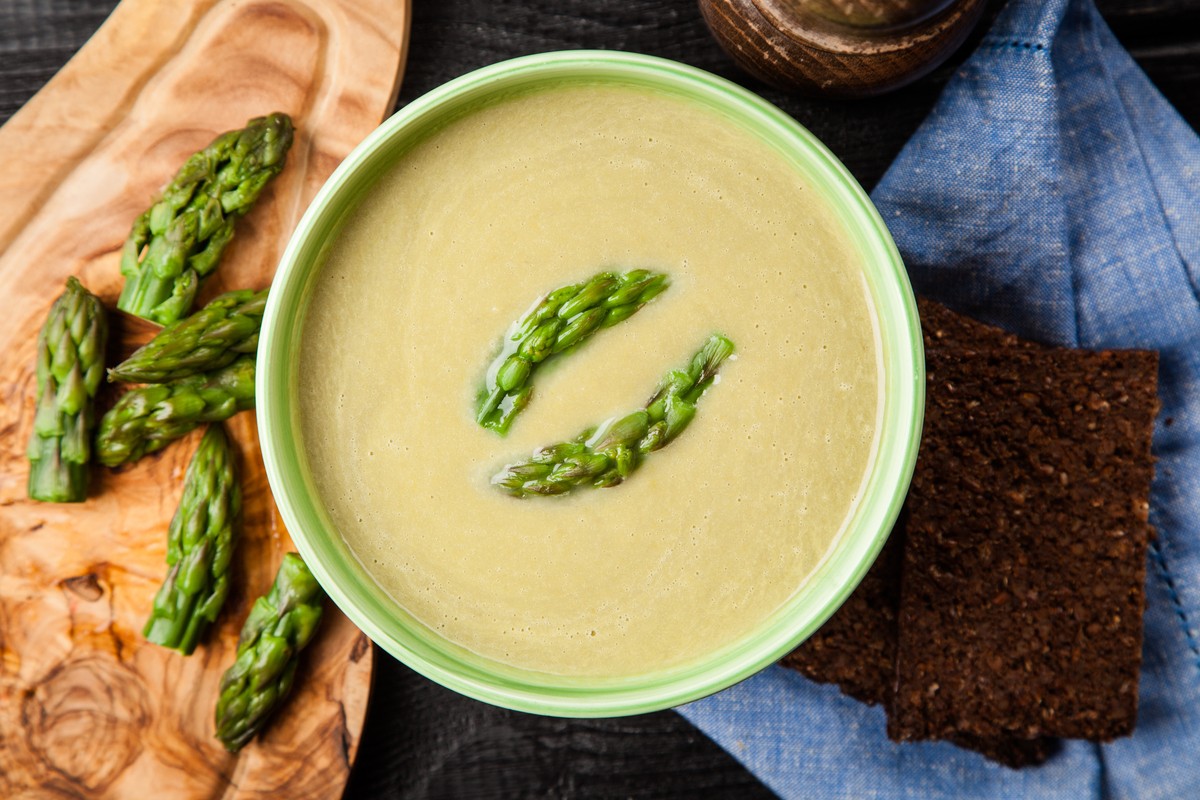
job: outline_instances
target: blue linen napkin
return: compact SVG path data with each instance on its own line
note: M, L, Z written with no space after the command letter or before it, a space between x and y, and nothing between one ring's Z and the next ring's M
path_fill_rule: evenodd
M1200 798L1200 141L1120 46L1089 0L1012 0L872 194L893 234L918 292L979 318L1040 341L1093 348L1149 348L1161 351L1160 390L1163 405L1153 439L1158 472L1153 486L1151 520L1159 534L1150 547L1139 716L1134 736L1105 745L1073 741L1043 766L1014 772L946 743L892 744L884 734L884 714L778 667L679 711L730 752L782 797L827 798Z

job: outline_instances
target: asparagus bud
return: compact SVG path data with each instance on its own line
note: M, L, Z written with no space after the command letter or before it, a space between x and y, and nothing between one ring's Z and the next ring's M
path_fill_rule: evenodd
M120 270L126 281L117 305L122 310L167 326L189 313L201 281L215 269L224 250L233 237L235 221L248 212L267 183L282 170L293 139L292 121L286 114L278 113L250 120L243 129L226 132L186 161L153 206L136 219L122 252Z
M69 277L64 291L54 302L37 340L37 399L33 430L27 450L30 467L27 489L30 498L50 502L80 502L86 499L94 413L93 403L104 368L107 322L103 305L74 277Z
M170 570L154 601L152 613L142 632L147 640L190 656L206 627L215 620L228 594L230 561L235 540L235 525L241 509L241 491L237 478L234 454L219 423L207 430L187 470L182 498L169 527L167 560Z
M586 282L560 288L543 297L511 327L501 350L487 371L484 385L478 394L477 423L504 435L514 418L528 403L532 393L531 378L537 366L552 356L570 351L598 331L630 317L646 303L669 286L667 275L641 270L634 270L623 274L600 273Z
M152 384L127 391L101 420L97 441L99 461L107 466L117 466L158 450L204 423L223 421L240 411L254 408L255 355L246 354L217 371L161 384Z
M241 632L235 661L222 677L215 715L216 736L231 753L240 750L260 729L289 693L297 666L299 653L311 640L321 619L324 593L299 555L291 552L285 556L269 593L255 602Z
M540 448L529 459L508 464L493 476L491 484L516 497L561 495L584 486L604 488L618 485L630 476L650 453L660 450L682 433L696 413L696 402L713 382L720 364L733 353L734 347L730 339L715 333L693 357L686 369L671 371L662 381L643 409L585 431L571 441Z
M108 380L144 383L159 383L188 377L224 367L240 355L255 353L268 291L239 290L220 295L195 314L169 325L122 363L108 371Z

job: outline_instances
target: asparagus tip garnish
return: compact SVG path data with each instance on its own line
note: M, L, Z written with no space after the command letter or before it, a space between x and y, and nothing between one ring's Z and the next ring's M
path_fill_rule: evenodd
M508 464L492 477L491 484L516 497L561 495L584 486L606 488L619 485L634 472L648 455L668 445L683 432L695 416L697 401L714 381L721 363L734 353L733 343L722 334L713 334L690 360L686 369L668 372L643 409L609 420L596 428L586 430L573 440L541 448L525 460Z
M512 325L501 350L488 369L477 403L476 422L502 435L506 434L513 420L528 404L532 396L532 376L538 366L551 357L573 350L598 331L627 319L669 286L669 276L639 268L622 274L602 272L585 282L562 287L545 295L533 304L529 311Z

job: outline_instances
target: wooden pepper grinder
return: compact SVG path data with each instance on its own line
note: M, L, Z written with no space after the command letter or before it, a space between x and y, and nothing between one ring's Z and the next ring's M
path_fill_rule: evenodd
M938 66L960 46L984 10L985 0L698 0L707 25L724 50L746 71L775 86L817 94L864 96L882 93L913 82Z

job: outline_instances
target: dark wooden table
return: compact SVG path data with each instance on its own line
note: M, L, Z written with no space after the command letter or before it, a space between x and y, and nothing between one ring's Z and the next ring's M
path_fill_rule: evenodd
M425 680L380 651L371 704L359 757L346 794L348 800L396 797L465 800L472 798L764 798L773 796L732 758L672 712L617 720L571 721L536 717L497 709L461 697ZM637 51L676 59L738 81L785 109L827 143L865 187L873 186L933 104L954 67L972 48L973 39L945 66L917 84L882 98L854 102L811 100L772 90L738 72L708 35L692 0L415 0L410 54L399 105L474 68L518 55L562 49L591 48ZM0 123L7 119L59 69L106 18L116 0L0 0ZM1193 127L1200 128L1200 0L1098 0L1098 5L1118 37Z

